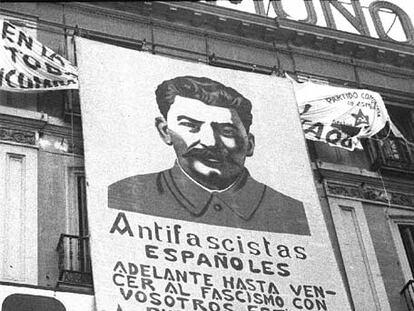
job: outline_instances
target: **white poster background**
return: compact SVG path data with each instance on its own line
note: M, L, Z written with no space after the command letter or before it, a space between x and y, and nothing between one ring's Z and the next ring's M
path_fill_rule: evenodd
M88 183L88 209L91 234L92 261L97 310L144 310L148 311L171 310L233 310L237 311L298 310L311 306L325 310L350 310L324 222L315 187L291 83L285 79L212 67L205 64L186 62L100 43L77 37L81 97L85 151L85 164ZM250 131L255 135L256 145L254 156L247 159L246 166L254 178L285 194L303 202L311 230L311 236L272 233L202 224L151 216L124 211L133 234L108 233L120 211L107 208L107 186L119 180L133 175L157 172L171 167L175 159L174 151L162 142L154 125L154 118L160 115L156 104L154 91L162 81L185 75L208 77L235 89L252 102L253 123ZM183 264L182 258L169 262L161 251L165 248L172 248L178 252L191 250L197 257L201 252L211 259L220 252L227 258L237 257L247 264L242 271L210 267L192 259ZM215 236L218 240L229 239L243 243L269 241L267 253L262 244L260 256L253 256L239 250L230 251L208 249L206 241L207 236ZM153 228L155 222L164 228L160 240L139 236L139 226ZM177 224L181 225L180 244L166 242L166 232ZM202 274L198 280L177 281L177 270ZM198 235L202 246L190 246L185 238L188 233ZM144 247L149 244L156 246L158 259L146 256ZM289 276L278 276L276 266L280 263L288 265ZM294 251L295 247L305 250L306 258ZM263 302L263 295L270 297L272 301ZM175 276L168 279L166 272L171 271ZM153 287L143 285L149 279ZM265 265L272 271L264 274ZM254 267L246 267L249 260ZM234 280L233 286L225 281Z

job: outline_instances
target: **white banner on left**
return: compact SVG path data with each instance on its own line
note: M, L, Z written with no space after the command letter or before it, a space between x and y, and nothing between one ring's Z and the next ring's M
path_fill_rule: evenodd
M70 62L44 45L15 25L4 19L0 19L0 89L8 91L21 92L46 91L51 90L79 89L77 70Z

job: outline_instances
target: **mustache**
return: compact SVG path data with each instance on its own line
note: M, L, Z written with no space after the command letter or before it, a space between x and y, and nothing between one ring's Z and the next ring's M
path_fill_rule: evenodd
M214 159L221 162L225 160L225 156L215 148L207 148L203 147L205 148L192 148L190 149L181 156L186 157L195 157L205 159Z

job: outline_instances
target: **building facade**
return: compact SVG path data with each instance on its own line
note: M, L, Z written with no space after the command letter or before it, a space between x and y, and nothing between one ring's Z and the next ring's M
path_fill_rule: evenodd
M264 2L254 1L255 14L225 8L212 2L159 2L28 3L3 3L0 7L0 16L22 27L44 44L77 65L75 35L136 50L220 67L280 76L287 73L301 81L314 81L331 85L370 89L381 94L392 119L409 141L414 142L414 49L413 18L390 2L380 1L369 9L379 38L370 37L364 25L364 17L355 13L360 9L355 0L351 17L344 12L345 7L336 1L325 1L323 11L328 27L315 26L316 14L307 1L308 19L300 21L282 18L283 8L280 3L268 7L278 13L278 19L267 17ZM0 299L2 310L26 310L19 305L31 304L40 310L46 306L60 310L93 310L93 285L89 247L83 149L81 105L77 91L53 91L33 93L0 92L0 180L0 238L1 242ZM385 129L375 137L364 141L364 150L349 151L317 142L308 141L308 150L319 196L335 256L350 303L355 310L384 310L401 311L414 310L413 274L414 270L414 148ZM388 36L378 16L380 9L389 10L395 14L405 34L406 41L395 41ZM336 30L332 9L338 9L357 29L358 34Z

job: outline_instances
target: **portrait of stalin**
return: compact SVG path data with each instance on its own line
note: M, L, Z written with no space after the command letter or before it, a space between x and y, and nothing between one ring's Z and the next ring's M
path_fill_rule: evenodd
M310 235L308 223L302 202L285 195L254 179L244 165L246 158L254 155L255 139L250 129L253 120L252 113L252 103L236 90L205 77L181 76L162 82L155 91L157 105L161 115L155 119L155 124L163 142L175 150L176 160L172 167L162 171L143 175L132 176L113 183L108 188L108 204L110 208L193 222L252 230L303 235ZM148 150L149 157L162 157L162 154L153 154ZM263 169L268 169L264 164Z

